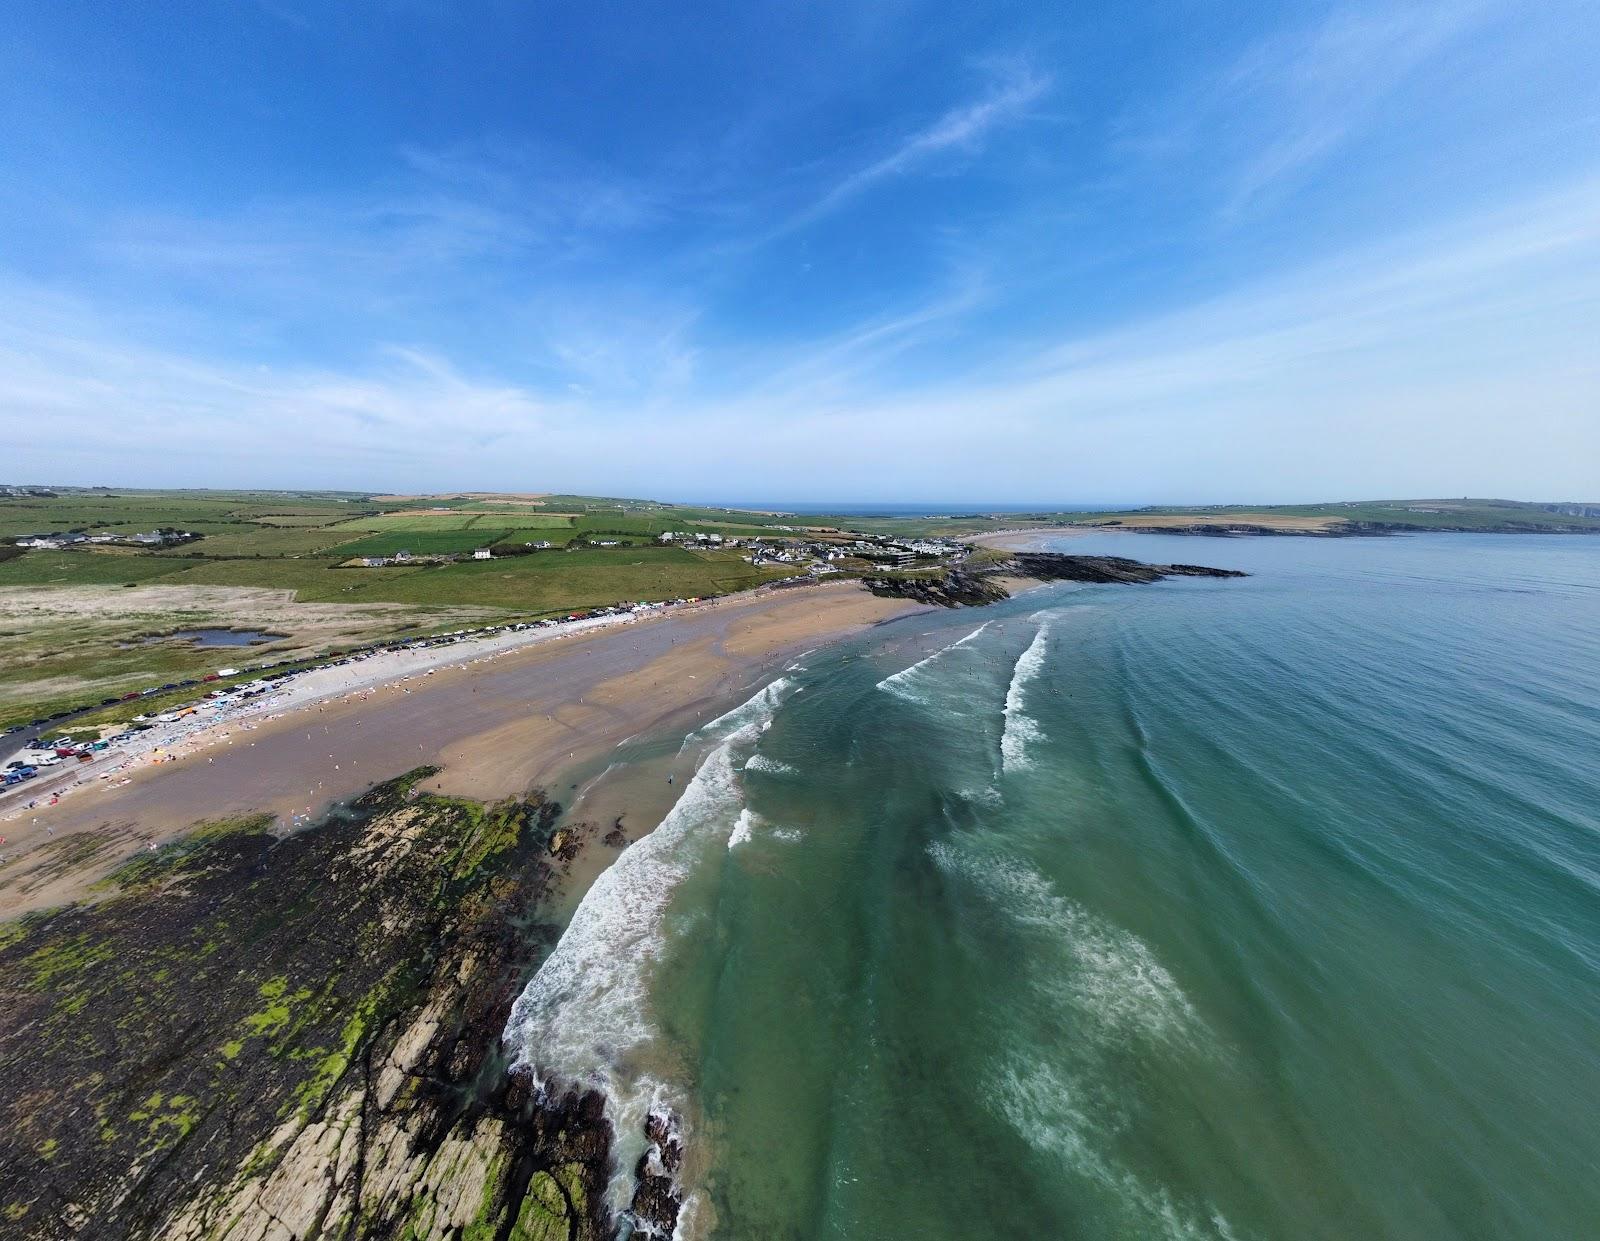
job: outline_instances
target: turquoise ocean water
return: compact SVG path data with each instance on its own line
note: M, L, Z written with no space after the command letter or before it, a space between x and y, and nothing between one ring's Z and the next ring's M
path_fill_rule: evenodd
M917 616L806 657L749 703L684 743L703 759L670 815L599 880L515 1012L509 1035L541 1069L602 1081L625 1134L652 1105L679 1109L689 1124L695 1201L686 1233L732 1238L1584 1238L1600 1232L1600 539L1508 536L1233 540L1104 534L1057 541L1056 548L1244 568L1252 578L1136 586L1045 586L995 608Z

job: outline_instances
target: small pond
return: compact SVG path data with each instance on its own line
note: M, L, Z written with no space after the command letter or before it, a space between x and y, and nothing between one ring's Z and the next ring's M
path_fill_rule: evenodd
M186 641L199 648L226 647L242 647L270 641L286 636L270 632L242 629L208 628L182 629L168 634L147 636L141 640L144 645L171 640Z

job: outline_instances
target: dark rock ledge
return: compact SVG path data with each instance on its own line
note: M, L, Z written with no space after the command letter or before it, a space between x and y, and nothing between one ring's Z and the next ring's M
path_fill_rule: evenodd
M1010 597L1000 579L1008 577L1049 581L1142 584L1174 577L1235 578L1249 576L1242 571L1185 564L1151 564L1123 557L1072 555L1023 551L1003 560L987 562L980 569L959 565L940 575L883 575L863 578L863 585L872 593L886 597L906 598L940 606L982 606Z
M491 806L417 793L422 770L376 788L345 813L284 838L262 818L208 824L158 852L138 855L107 881L100 898L0 926L0 1234L19 1241L64 1238L265 1241L377 1238L495 1241L599 1241L616 1233L604 1204L614 1140L599 1093L575 1087L541 1090L528 1074L510 1071L499 1038L512 1003L557 936L538 916L541 898L588 832L552 833L560 808L536 796ZM680 1196L671 1182L683 1155L675 1123L659 1119L632 1213L670 1235Z

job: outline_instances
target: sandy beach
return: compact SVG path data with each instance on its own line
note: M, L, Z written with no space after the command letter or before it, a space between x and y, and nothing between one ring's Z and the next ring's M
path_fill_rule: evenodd
M1047 546L1047 539L1086 533L1090 532L1081 528L1058 526L1014 528L964 536L962 541L973 545L1008 551L1039 550Z
M117 781L90 781L65 792L58 804L7 805L0 820L0 916L12 916L85 896L95 881L131 854L180 836L199 821L266 812L290 828L394 775L425 764L441 768L426 788L489 801L543 788L560 801L562 772L590 767L631 736L672 725L687 732L724 709L799 652L918 609L904 601L876 598L849 581L729 597L680 611L518 643L506 638L448 648L409 663L372 661L312 673L325 679L296 689L297 701L197 730L169 750L172 761L130 766Z

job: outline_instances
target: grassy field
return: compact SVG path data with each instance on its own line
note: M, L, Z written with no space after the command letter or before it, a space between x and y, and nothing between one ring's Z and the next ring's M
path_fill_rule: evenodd
M0 497L0 545L19 536L57 531L133 533L167 525L203 535L198 541L167 549L100 547L56 551L28 550L0 561L0 723L10 723L150 686L195 677L233 661L263 658L262 651L199 650L181 642L142 643L140 637L181 627L247 627L285 634L269 655L305 660L360 642L497 620L533 618L626 601L712 595L745 589L790 571L752 566L733 551L699 552L657 542L665 530L784 537L809 529L840 529L900 537L973 535L1005 528L1118 525L1127 528L1242 526L1293 533L1329 533L1361 524L1388 530L1600 530L1600 504L1592 516L1563 506L1488 500L1406 500L1323 504L908 516L795 515L560 494L405 496L350 493L94 489ZM353 558L408 550L418 556L464 552L483 545L515 546L549 540L553 548L494 560L368 568L343 566ZM566 547L574 540L621 542L623 547Z
M441 529L426 531L406 531L375 533L338 546L338 551L343 557L391 556L404 549L417 556L458 553L489 545L499 540L506 532L502 530Z
M499 620L543 617L617 602L714 595L747 588L783 574L752 566L733 553L692 552L655 543L660 531L734 519L730 527L757 533L764 527L718 511L576 497L382 497L349 493L135 492L118 489L0 498L0 540L56 531L134 533L165 525L202 534L198 541L166 549L104 547L25 551L0 563L0 723L13 723L156 685L198 677L233 662L278 658L307 659L361 642ZM439 565L344 567L352 558L408 551L418 556L465 552L496 543L523 544L547 539L556 546L531 554ZM183 641L142 642L150 634L213 626L269 629L286 637L260 649L198 649ZM564 549L574 538L621 540L638 546Z

